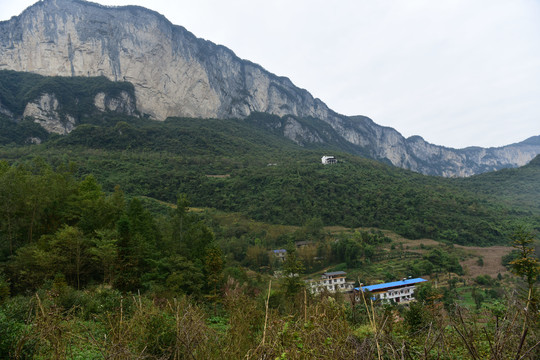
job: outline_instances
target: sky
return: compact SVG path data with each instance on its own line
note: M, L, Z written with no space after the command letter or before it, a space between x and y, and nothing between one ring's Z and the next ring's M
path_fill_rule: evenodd
M183 26L197 36L228 47L238 56L259 64L276 75L289 77L296 86L306 89L336 112L346 115L366 115L380 125L393 127L406 137L418 134L430 143L456 148L471 146L496 147L518 142L540 134L540 0L312 0L170 0L96 0L103 5L140 5L161 13L174 24ZM0 0L0 20L7 20L37 1L17 0Z

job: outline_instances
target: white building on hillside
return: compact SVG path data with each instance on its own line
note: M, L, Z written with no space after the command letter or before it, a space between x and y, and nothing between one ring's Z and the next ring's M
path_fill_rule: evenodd
M337 159L333 156L323 156L321 159L322 164L335 164L337 163Z
M393 301L397 303L406 303L415 300L414 295L416 288L416 284L428 281L421 278L416 278L412 279L405 279L393 282L359 287L354 289L357 291L369 291L374 296L374 300L379 299L383 302L389 302ZM361 298L356 300L360 301Z
M346 272L342 271L338 271L334 272L327 272L322 274L320 280L307 280L308 288L313 293L318 293L326 290L333 293L338 292L348 292L353 290L354 286L354 282L346 281Z

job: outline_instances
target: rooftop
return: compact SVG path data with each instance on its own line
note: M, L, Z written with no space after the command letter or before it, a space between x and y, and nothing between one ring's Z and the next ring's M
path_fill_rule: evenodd
M336 271L334 272L327 272L323 273L323 275L328 276L345 275L346 275L346 272L342 271Z
M416 278L412 279L406 279L399 281L392 282L380 284L366 286L362 286L362 291L370 291L381 290L394 287L406 285L411 285L427 281L427 280L420 278ZM355 290L360 290L360 288L355 288Z

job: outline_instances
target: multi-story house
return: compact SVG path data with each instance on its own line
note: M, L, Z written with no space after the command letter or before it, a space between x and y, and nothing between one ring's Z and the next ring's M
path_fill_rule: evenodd
M337 159L333 156L323 156L321 159L322 164L326 165L327 164L335 164L337 163Z
M349 292L353 290L354 286L354 282L346 280L346 272L342 271L338 271L334 272L326 272L321 275L321 279L317 280L307 280L308 287L312 293L319 293L323 291L326 291L334 293L337 292Z
M412 279L405 279L393 282L359 287L354 289L358 292L361 291L370 291L375 300L379 299L383 302L389 302L393 301L397 303L406 303L415 299L414 295L417 284L428 281L421 278L416 278Z

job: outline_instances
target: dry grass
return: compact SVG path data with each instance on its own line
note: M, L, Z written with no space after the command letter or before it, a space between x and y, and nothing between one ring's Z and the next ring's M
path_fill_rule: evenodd
M480 275L489 275L492 277L496 277L499 273L502 275L508 274L507 269L500 263L503 256L511 252L514 248L505 246L477 247L471 247L456 245L455 246L464 250L473 257L462 261L461 264L467 275L473 278ZM478 265L478 259L480 256L483 260L483 266Z

